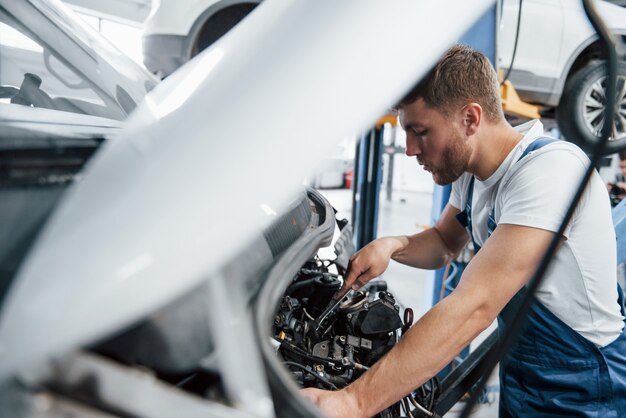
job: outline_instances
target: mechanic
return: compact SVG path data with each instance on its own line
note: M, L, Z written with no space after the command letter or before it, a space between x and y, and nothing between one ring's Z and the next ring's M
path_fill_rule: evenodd
M513 129L503 115L496 72L485 56L465 46L452 47L429 74L397 105L399 120L406 133L406 153L431 173L437 185L453 184L450 200L434 226L413 236L385 237L375 240L353 255L343 286L358 288L384 272L391 260L423 269L435 269L449 264L472 238L476 254L465 269L457 289L423 316L382 360L349 386L336 392L309 388L302 391L330 417L368 417L394 403L435 375L498 317L499 326L505 327L534 271L558 228L590 160L573 144L544 137L541 122L531 121ZM606 188L596 171L591 180L539 290L526 329L515 348L508 353L500 368L500 417L547 416L626 417L626 340L621 292L617 287L615 238Z

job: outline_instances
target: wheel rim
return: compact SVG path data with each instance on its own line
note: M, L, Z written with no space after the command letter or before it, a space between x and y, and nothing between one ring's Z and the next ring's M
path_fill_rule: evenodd
M605 121L604 114L606 103L606 77L602 77L591 84L584 94L584 100L583 119L588 130L596 137L600 137L603 126ZM626 78L622 76L618 76L617 83L617 104L617 111L616 111L610 140L626 138Z

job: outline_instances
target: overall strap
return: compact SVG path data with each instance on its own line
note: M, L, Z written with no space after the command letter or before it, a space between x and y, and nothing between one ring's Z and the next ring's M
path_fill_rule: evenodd
M467 228L470 234L474 248L475 255L481 248L476 242L473 235L472 214L472 201L475 178L473 175L469 184L467 195L465 210L455 216L461 225ZM541 137L536 139L526 147L522 154L517 161L518 162L523 158L533 151L553 142L559 141L557 139L546 137ZM488 217L487 228L488 237L490 237L497 225L495 221L495 212L493 208Z
M553 138L547 137L542 137L535 139L532 143L527 146L520 157L517 161L519 161L531 152L540 148L548 144L558 141L558 140Z

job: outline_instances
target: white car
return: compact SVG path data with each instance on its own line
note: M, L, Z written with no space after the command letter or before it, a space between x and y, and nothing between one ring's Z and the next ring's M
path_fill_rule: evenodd
M603 124L605 70L603 53L596 34L584 12L582 1L575 0L503 0L498 45L499 66L505 74L510 72L508 79L512 82L523 100L555 110L559 128L566 139L584 146L598 136ZM626 9L604 1L596 1L598 11L620 44L626 35ZM618 64L618 111L614 122L613 140L626 139L626 65L623 61ZM513 62L520 3L522 8L515 56ZM608 145L608 152L615 152L622 140Z
M499 30L498 63L515 87L523 100L544 107L548 115L555 108L559 127L564 137L584 147L597 136L603 124L604 86L603 55L600 50L597 36L584 12L581 0L502 0ZM260 0L155 0L150 16L145 22L144 43L144 62L147 68L161 77L165 77L215 41L238 23L257 6ZM626 34L626 9L600 0L598 7L608 26L621 40ZM616 113L613 140L626 139L626 111L621 110ZM619 63L619 88L623 88L626 78L626 64ZM607 153L613 152L622 145L620 141L608 145ZM515 49L520 3L522 10L517 46ZM618 97L620 106L626 106L626 92ZM514 48L516 57L512 62Z

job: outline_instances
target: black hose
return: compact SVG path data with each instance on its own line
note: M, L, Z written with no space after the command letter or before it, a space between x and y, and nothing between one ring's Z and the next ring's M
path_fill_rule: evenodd
M284 361L283 364L301 369L301 370L306 372L333 390L338 390L338 388L331 382L308 367L295 362L289 361Z
M616 99L617 54L613 37L597 13L592 0L583 0L584 9L595 30L604 42L607 54L607 79L605 117L605 122L600 140L594 143L593 152L589 166L579 186L563 220L548 249L542 258L538 267L528 284L527 289L520 306L511 323L506 329L492 357L486 358L480 374L481 378L459 417L468 418L479 397L486 385L487 380L502 357L513 345L517 340L518 336L526 322L527 316L534 299L534 294L542 282L548 267L559 245L561 237L570 221L592 175L612 132Z
M428 411L432 411L434 406L435 400L438 394L439 388L439 381L437 376L434 376L431 380L431 388L430 401L428 407Z
M336 363L332 361L325 358L312 355L308 353L304 350L296 346L281 340L273 338L282 345L281 346L299 355L312 361L316 361L327 365L333 367L342 367L341 363Z
M502 86L508 80L509 76L514 65L519 38L519 34L521 25L522 5L523 0L519 0L519 5L518 14L517 25L514 43L514 46L510 63L509 67L501 83Z
M290 295L294 293L296 291L302 288L308 288L313 286L313 284L317 278L322 276L322 274L318 272L318 275L313 277L297 281L288 286L288 287L285 291L285 295Z

